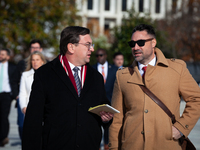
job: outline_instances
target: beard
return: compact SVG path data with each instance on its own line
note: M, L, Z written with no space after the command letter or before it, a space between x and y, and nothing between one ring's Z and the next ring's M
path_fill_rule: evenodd
M6 58L2 58L2 60L0 57L0 62L3 62L7 60Z

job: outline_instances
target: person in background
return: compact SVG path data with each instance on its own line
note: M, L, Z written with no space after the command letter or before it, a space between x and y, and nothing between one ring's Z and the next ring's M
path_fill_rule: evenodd
M25 72L22 73L20 84L19 95L19 101L20 107L22 111L23 114L25 114L30 95L32 83L33 81L33 77L36 70L44 64L46 63L45 57L44 57L42 53L38 51L35 51L31 53L27 60L27 66Z
M107 54L105 49L99 48L96 52L96 56L97 62L93 67L101 73L104 79L104 84L106 92L106 95L110 102L111 102L112 95L114 83L116 76L116 71L119 69L114 65L112 65L108 63L107 58ZM108 144L108 126L107 126L105 127L104 128L104 150L108 150L109 149Z
M121 52L117 52L115 53L114 53L113 57L113 61L115 65L119 68L122 68L124 63L124 57L122 53Z
M200 117L199 109L200 111L200 88L189 72L184 61L177 59L166 59L161 50L156 47L157 40L156 39L156 35L153 27L146 24L140 24L133 29L131 40L128 43L132 50L132 54L135 59L131 67L120 70L117 71L112 100L112 106L120 111L120 114L116 114L113 119L113 123L110 127L109 145L111 150L118 150L120 149L129 150L182 150L178 140L183 136L187 137ZM147 95L142 90L139 85L145 86L165 104L175 117L177 121L173 125L171 118ZM180 117L180 106L181 96L187 104L182 115Z
M10 111L11 103L14 97L13 98L12 88L13 90L12 79L11 77L14 72L16 66L13 64L9 62L10 56L10 50L6 48L2 48L4 49L0 49L0 147L2 147L9 142L8 136L9 130L9 118L8 118Z
M78 149L83 150L98 150L101 140L102 135L101 126L106 126L110 125L113 114L101 111L99 116L88 111L89 108L102 104L109 104L109 101L106 97L103 78L100 73L90 66L89 63L91 54L94 50L91 37L90 36L90 30L86 28L78 26L68 26L61 32L60 43L60 55L52 61L44 65L37 70L34 75L34 80L32 86L32 90L26 112L23 129L22 150L37 150L41 149L46 150L63 150L65 149L74 150Z
M13 95L17 101L17 107L18 119L17 117L18 130L20 138L21 140L22 138L22 134L24 118L24 115L21 110L19 103L19 96L18 98L19 93L19 89L20 81L22 73L23 72L25 71L26 67L26 63L25 59L22 59L22 60L18 62L17 66L12 77L13 81ZM42 52L43 50L41 41L37 39L32 39L29 45L29 46L30 53L34 53L32 52L37 51Z

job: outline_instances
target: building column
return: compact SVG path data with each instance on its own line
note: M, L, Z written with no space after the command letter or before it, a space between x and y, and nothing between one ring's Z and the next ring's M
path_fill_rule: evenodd
M104 0L100 0L100 12L99 21L99 25L100 35L103 35L104 33L104 29L105 19L103 13L104 15L103 11L104 13L104 7L105 3L104 5L105 1Z

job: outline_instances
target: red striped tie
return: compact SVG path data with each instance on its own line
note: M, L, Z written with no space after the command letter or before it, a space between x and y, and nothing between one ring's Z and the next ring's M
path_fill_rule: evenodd
M148 66L144 66L142 69L144 72L142 76L144 80L145 73L147 68L147 67Z

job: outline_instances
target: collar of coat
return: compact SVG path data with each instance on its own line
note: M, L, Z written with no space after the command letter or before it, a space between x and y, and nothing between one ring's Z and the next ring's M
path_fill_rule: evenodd
M130 83L138 84L143 85L144 85L144 83L138 69L138 65L137 61L134 61L131 67L132 67L134 72L133 75L129 75L131 76L129 80L127 81ZM157 60L156 62L156 66L160 66L167 67L169 66L169 64L163 53L162 53L160 49L156 48L155 47L155 52ZM122 74L128 74L126 73L130 74L129 70L127 67L126 69L122 69ZM155 68L155 66L148 65L150 66L147 67L151 68L151 70L152 72Z
M35 72L33 68L32 68L28 71L23 72L27 74L26 75L27 77L32 76Z

